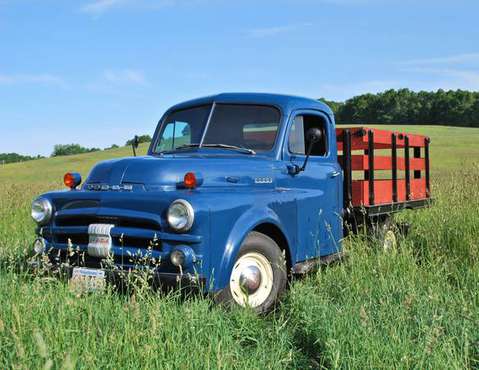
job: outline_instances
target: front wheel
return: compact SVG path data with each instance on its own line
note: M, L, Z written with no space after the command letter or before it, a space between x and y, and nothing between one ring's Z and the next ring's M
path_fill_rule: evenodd
M251 232L246 238L241 247L233 267L230 275L229 284L216 295L217 302L229 304L236 304L244 307L248 306L253 308L257 313L264 313L270 311L278 300L282 292L285 290L287 281L286 262L283 253L274 240L263 234L258 232Z

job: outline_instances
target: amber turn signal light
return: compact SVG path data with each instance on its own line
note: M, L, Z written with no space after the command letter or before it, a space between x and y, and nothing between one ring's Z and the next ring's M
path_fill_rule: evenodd
M75 189L81 182L82 181L81 176L79 173L69 173L71 172L64 174L64 184L71 189Z

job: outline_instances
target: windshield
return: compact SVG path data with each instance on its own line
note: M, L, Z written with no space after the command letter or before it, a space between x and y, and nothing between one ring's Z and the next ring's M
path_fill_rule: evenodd
M215 104L184 109L170 113L163 122L156 144L155 153L178 150L190 147L201 146L205 148L218 147L229 149L249 149L252 153L272 150L280 122L280 113L278 109L268 106L237 104Z

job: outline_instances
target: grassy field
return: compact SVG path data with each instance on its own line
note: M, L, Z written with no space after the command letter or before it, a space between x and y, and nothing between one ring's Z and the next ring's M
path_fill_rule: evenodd
M175 294L165 295L154 294L143 288L131 297L112 292L78 297L62 282L55 279L29 275L20 269L33 239L33 223L29 217L30 201L41 192L61 187L62 177L67 170L78 170L84 177L92 165L100 159L130 155L132 149L126 148L69 157L39 160L0 167L0 368L172 368L395 368L440 369L479 368L479 160L479 129L425 126L402 126L402 130L426 134L432 138L432 185L436 202L432 208L400 215L414 226L395 252L383 252L373 243L358 237L344 241L351 257L341 264L334 265L293 283L278 311L266 317L258 317L246 310L225 311L213 305L209 299L195 296L184 299Z

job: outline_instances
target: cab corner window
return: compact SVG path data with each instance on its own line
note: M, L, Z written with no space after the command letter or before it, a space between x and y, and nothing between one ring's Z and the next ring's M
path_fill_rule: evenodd
M312 128L317 128L321 130L323 134L321 140L313 145L311 152L311 156L325 156L327 153L327 139L326 124L322 117L310 114L296 116L292 125L291 126L288 139L288 147L291 154L305 155L308 149L309 145L307 138L307 131Z

